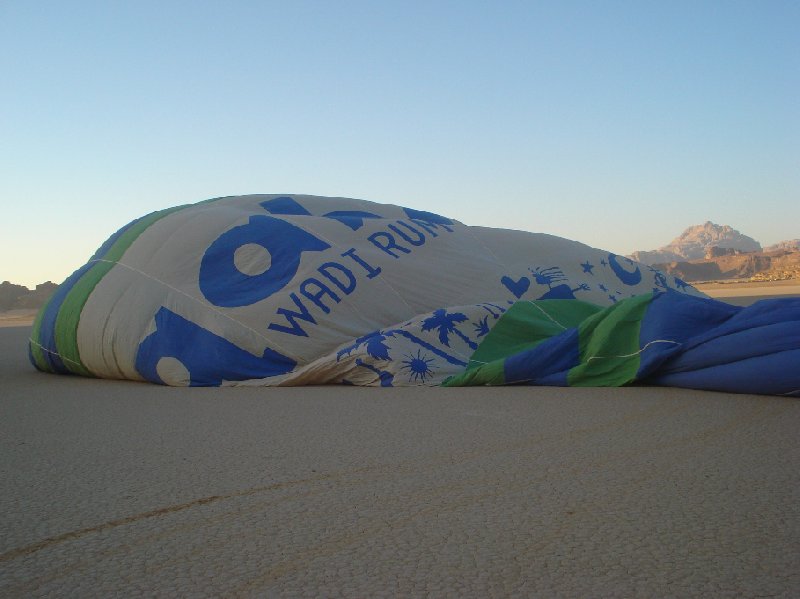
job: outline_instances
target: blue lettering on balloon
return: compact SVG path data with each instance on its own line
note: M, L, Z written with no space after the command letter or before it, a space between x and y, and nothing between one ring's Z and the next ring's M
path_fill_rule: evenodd
M342 265L336 262L326 262L320 266L317 270L344 293L348 295L356 288L356 279L352 272ZM340 278L331 272L331 269L338 272L346 277L347 282L343 282Z
M371 279L377 276L383 270L379 267L374 267L368 263L356 254L356 248L352 248L341 254L342 257L349 257L365 270L367 273L367 278Z
M287 326L273 322L268 325L269 329L297 336L308 336L308 334L297 321L298 319L316 325L317 323L315 319L297 294L293 292L289 296L300 311L280 307L276 310L277 314L282 315L291 326ZM311 276L300 283L299 292L326 314L330 313L330 308L321 300L326 296L330 297L336 304L342 300L333 290L318 279ZM326 278L345 294L349 294L355 289L357 282L352 272L341 264L334 262L326 262L316 270ZM332 271L337 271L346 278L345 282L338 276L333 274Z
M305 251L321 251L331 248L329 244L298 227L282 219L264 215L251 216L247 224L236 227L224 233L213 242L206 251L201 261L199 277L200 290L209 302L217 306L226 307L239 307L253 304L270 296L285 287L298 271L301 255ZM271 257L271 266L264 272L257 275L249 275L240 271L235 265L234 258L236 250L247 244L259 244L268 251Z
M442 228L449 232L453 232L453 230L446 225L433 223L428 222L417 219L410 219L413 223L417 225L423 229L433 237L438 237L437 229Z
M316 278L310 277L302 282L299 287L300 291L306 298L310 300L326 314L330 313L330 308L322 302L322 298L327 295L337 304L341 301L340 297L333 292L330 288ZM312 286L316 287L316 292L309 289Z
M261 356L256 356L221 337L178 315L165 307L161 307L155 315L156 330L142 341L138 347L135 365L136 370L143 378L154 383L165 384L156 370L161 358L173 358L179 361L189 372L191 386L220 386L223 380L244 380L274 376L289 372L297 366L294 360L267 347Z
M201 261L199 283L201 291L208 301L219 307L238 307L250 305L263 300L284 289L298 272L303 251L317 252L329 249L330 244L286 220L264 215L254 215L246 223L221 234L207 249ZM283 317L287 323L270 322L268 329L288 334L307 337L307 333L300 321L316 325L316 320L301 296L327 314L331 311L331 303L341 303L341 298L334 289L348 296L357 287L357 279L352 270L337 262L325 262L316 269L333 287L314 277L305 278L289 296L296 308L280 307L275 314ZM377 231L367 238L374 246L395 259L413 250L397 241L399 240L417 248L426 242L424 231L434 238L442 231L453 232L451 220L433 213L403 208L414 226L402 220L388 226L389 231ZM271 266L261 274L251 275L241 272L234 263L237 249L249 244L260 245L270 254ZM260 202L261 206L271 214L289 216L311 216L310 212L292 197L283 196ZM380 219L378 215L361 211L334 211L322 215L340 222L354 231L362 229L365 219ZM354 261L370 280L382 272L381 267L373 266L357 254L356 248L351 248L340 255Z
M290 297L300 311L298 312L282 307L277 309L276 312L284 317L291 326L290 327L272 322L268 326L269 329L297 336L302 336L307 337L308 335L302 327L297 323L296 318L310 323L316 325L316 321L307 308L299 298L295 292L291 292Z
M393 236L389 233L382 231L371 234L368 238L371 243L394 258L399 258L400 256L391 251L395 249L407 254L411 253L411 250L405 247L397 245L397 244Z
M395 225L391 223L388 227L413 246L420 246L425 244L425 236L420 232L401 220L397 220L397 224L404 227L416 235L415 237L411 237Z

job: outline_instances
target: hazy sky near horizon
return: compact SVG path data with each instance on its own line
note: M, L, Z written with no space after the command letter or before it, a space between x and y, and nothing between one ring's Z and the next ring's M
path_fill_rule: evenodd
M262 1L193 2L169 0L42 2L0 0L0 196L2 203L0 279L31 286L49 279L60 283L121 225L154 210L214 197L251 193L293 193L353 197L435 211L471 224L553 233L623 254L663 246L689 226L709 220L734 227L765 245L800 236L800 3L794 1L510 1L502 2Z

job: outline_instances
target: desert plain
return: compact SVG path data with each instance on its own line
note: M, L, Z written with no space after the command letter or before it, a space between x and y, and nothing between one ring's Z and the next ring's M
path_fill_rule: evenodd
M0 317L0 333L0 597L578 597L800 597L800 403L797 399L652 387L585 389L515 387L378 389L343 387L190 389L42 374L31 368L26 355L31 313ZM751 286L723 298L744 304L768 295L800 295L800 287L754 292Z

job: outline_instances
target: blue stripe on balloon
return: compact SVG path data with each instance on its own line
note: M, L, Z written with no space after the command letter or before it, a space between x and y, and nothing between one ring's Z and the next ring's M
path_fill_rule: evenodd
M71 372L60 357L56 341L56 324L59 312L69 294L80 279L96 265L95 261L104 257L113 246L116 241L129 229L145 217L142 217L131 222L120 229L104 242L94 254L88 263L77 270L64 281L57 289L44 309L40 324L37 342L44 348L44 359L52 370L57 373L66 374Z

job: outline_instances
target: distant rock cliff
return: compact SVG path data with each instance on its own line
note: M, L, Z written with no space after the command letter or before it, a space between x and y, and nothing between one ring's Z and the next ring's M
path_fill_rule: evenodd
M656 250L634 252L630 257L637 261L650 265L695 260L717 256L760 251L761 247L760 243L727 225L718 225L709 221L704 224L690 227L668 245Z
M764 248L764 252L771 252L784 250L793 251L800 251L800 239L795 239L791 240L782 241L776 244Z
M779 251L777 252L756 252L744 254L720 256L713 258L688 261L675 261L667 263L654 265L658 270L690 282L722 280L759 280L763 281L793 279L800 278L800 252Z
M0 285L0 310L27 309L38 309L44 305L58 286L50 281L37 285L33 291L24 286L14 284L4 280Z

